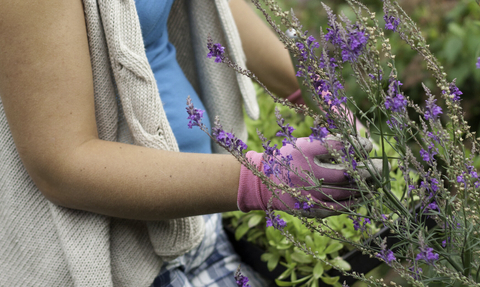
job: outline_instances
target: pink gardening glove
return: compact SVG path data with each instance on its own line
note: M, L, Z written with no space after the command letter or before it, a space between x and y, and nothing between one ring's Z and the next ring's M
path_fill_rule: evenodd
M289 159L293 170L297 169L298 175L291 171L287 172L283 167L276 175L271 173L268 177L278 184L289 182L291 187L313 186L313 182L303 171L312 171L315 178L323 180L322 187L307 191L301 190L301 202L287 193L277 192L281 200L273 197L272 208L276 210L289 211L282 201L290 208L300 210L304 215L312 217L324 217L336 214L335 210L341 210L356 202L356 191L348 190L356 187L345 174L345 166L341 164L331 164L332 157L327 149L326 145L342 153L344 145L333 136L328 136L324 143L317 140L310 142L310 138L300 138L296 139L296 145L302 152L296 149L290 144L283 146L280 150L281 155L275 157L278 161L281 157ZM267 210L267 205L273 193L262 183L260 178L256 176L242 164L240 175L238 194L238 206L241 211L246 212L253 210ZM272 163L265 163L264 154L251 151L246 154L251 163L256 165L258 170L268 175L271 170ZM372 145L367 139L361 138L359 143L367 153L371 151ZM316 204L310 206L305 199L309 193ZM362 177L367 178L370 174L365 170L358 170ZM336 185L347 189L335 189Z
M301 94L301 90L299 89L292 94L286 99L292 103L300 105L301 104L306 104ZM365 129L364 125L357 119L356 120L356 127L359 132L363 129ZM351 123L353 124L353 118L354 118L352 113L348 108L346 111L350 122ZM326 96L327 92L322 92L322 96ZM342 103L342 108L345 109L345 107ZM320 108L320 109L324 110L321 108Z

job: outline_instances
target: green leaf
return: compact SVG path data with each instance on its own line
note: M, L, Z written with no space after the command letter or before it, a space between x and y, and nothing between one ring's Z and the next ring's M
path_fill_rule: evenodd
M315 248L315 244L311 236L307 235L305 238L305 242L307 246L308 247L313 249Z
M313 268L311 266L301 265L296 269L300 272L310 274L313 272Z
M322 281L327 284L332 285L336 283L336 281L337 283L340 277L338 276L335 277L321 277Z
M323 252L324 248L324 246L326 246L330 240L331 239L326 236L323 236L317 233L314 233L313 236L315 244L318 247L316 248L321 250L317 250L315 251Z
M332 241L327 247L324 252L326 254L330 254L338 251L342 249L344 245L336 241Z
M343 260L343 258L339 257L335 257L331 262L331 263L340 268L347 271L351 270L351 266L350 265L347 261Z
M269 260L271 256L272 258L273 254L271 253L265 252L267 253L263 253L261 256L261 260L265 262Z
M288 282L283 281L276 279L275 278L275 283L279 286L293 286L297 284L299 284L306 281L312 277L312 275L311 275L295 280Z
M461 43L461 41L465 36L465 32L464 30L458 23L454 22L450 22L448 26L448 30L454 35L462 39L460 39L459 43Z
M324 270L323 265L323 263L319 262L317 262L313 270L313 275L315 279L319 279L323 274Z
M279 254L272 254L272 255L269 259L268 258L267 267L269 271L273 271L277 266L279 262L280 256Z
M251 228L257 226L264 218L264 216L256 214L255 213L248 221L248 227Z
M280 276L279 275L277 279L282 280L288 277L292 272L296 266L296 263L292 263L290 267L285 270Z
M263 230L259 229L247 233L247 239L249 242L253 242L258 238L262 236L265 234Z
M235 231L235 238L237 241L239 240L248 232L249 228L248 224L244 223L243 222Z
M294 252L291 256L292 260L293 260L299 263L304 263L308 264L312 262L312 256L307 254L298 252Z

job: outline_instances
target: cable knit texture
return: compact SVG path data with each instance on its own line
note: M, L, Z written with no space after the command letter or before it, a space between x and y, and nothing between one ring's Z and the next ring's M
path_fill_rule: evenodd
M15 147L1 101L0 103L0 286L149 286L158 273L163 262L178 257L201 243L204 232L204 222L201 216L155 222L120 219L59 207L46 200L36 187L23 166ZM100 139L122 142L171 151L178 151L178 147L162 107L154 77L145 54L138 17L133 0L83 0L89 40L94 82L96 118ZM233 71L207 60L206 39L209 34L216 40L225 44L230 49L230 56L241 65L245 66L240 40L226 0L176 0L169 18L169 32L177 51L177 56L183 70L203 100L209 114L221 116L224 127L231 129L244 140L246 135L241 106L243 98L248 114L254 118L259 115L253 87L250 81L236 75Z

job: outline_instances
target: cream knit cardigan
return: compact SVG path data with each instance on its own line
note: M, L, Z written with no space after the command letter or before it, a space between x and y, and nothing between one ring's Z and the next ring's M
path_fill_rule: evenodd
M14 145L2 105L0 100L0 286L149 286L158 273L163 262L179 256L192 249L201 242L204 232L204 222L201 216L154 222L119 219L57 206L46 200L33 183L22 164ZM118 141L165 150L178 151L178 147L164 112L153 75L146 57L134 0L83 0L88 33L94 81L96 117L100 139ZM182 68L203 101L212 119L218 114L225 128L234 130L240 138L247 138L243 120L242 101L250 117L257 118L258 112L253 86L247 78L237 75L233 71L206 58L206 40L208 35L227 46L231 58L241 65L245 64L241 43L226 0L175 0L169 19L169 35L177 50L177 57Z

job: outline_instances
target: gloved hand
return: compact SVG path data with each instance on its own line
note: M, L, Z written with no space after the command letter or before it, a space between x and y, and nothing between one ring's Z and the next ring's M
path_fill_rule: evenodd
M310 172L316 179L323 179L322 187L307 191L299 189L301 195L299 200L286 192L276 191L281 201L273 197L272 206L274 210L289 211L282 201L290 208L301 210L299 211L306 216L313 217L325 217L336 214L336 211L341 210L357 201L357 192L351 190L357 187L346 174L345 165L332 163L332 157L327 148L327 144L331 149L339 151L341 155L344 148L343 143L333 136L328 136L324 143L317 140L310 142L310 138L298 138L296 142L297 150L290 143L282 147L274 158L278 161L289 161L291 167L298 172L287 171L282 167L276 170L274 161L266 162L264 158L264 154L250 151L246 155L250 162L256 165L258 170L268 175L271 180L277 184L283 183L294 188L315 185L305 172ZM238 194L237 200L239 209L244 212L255 210L266 210L268 202L272 196L272 192L262 183L260 178L254 175L249 169L242 165L240 175ZM359 138L357 147L367 153L373 148L371 142L364 138ZM371 176L367 169L357 169L360 175L365 179ZM376 171L381 171L381 161L374 160L373 164ZM309 193L315 203L313 206L308 204L306 198Z

